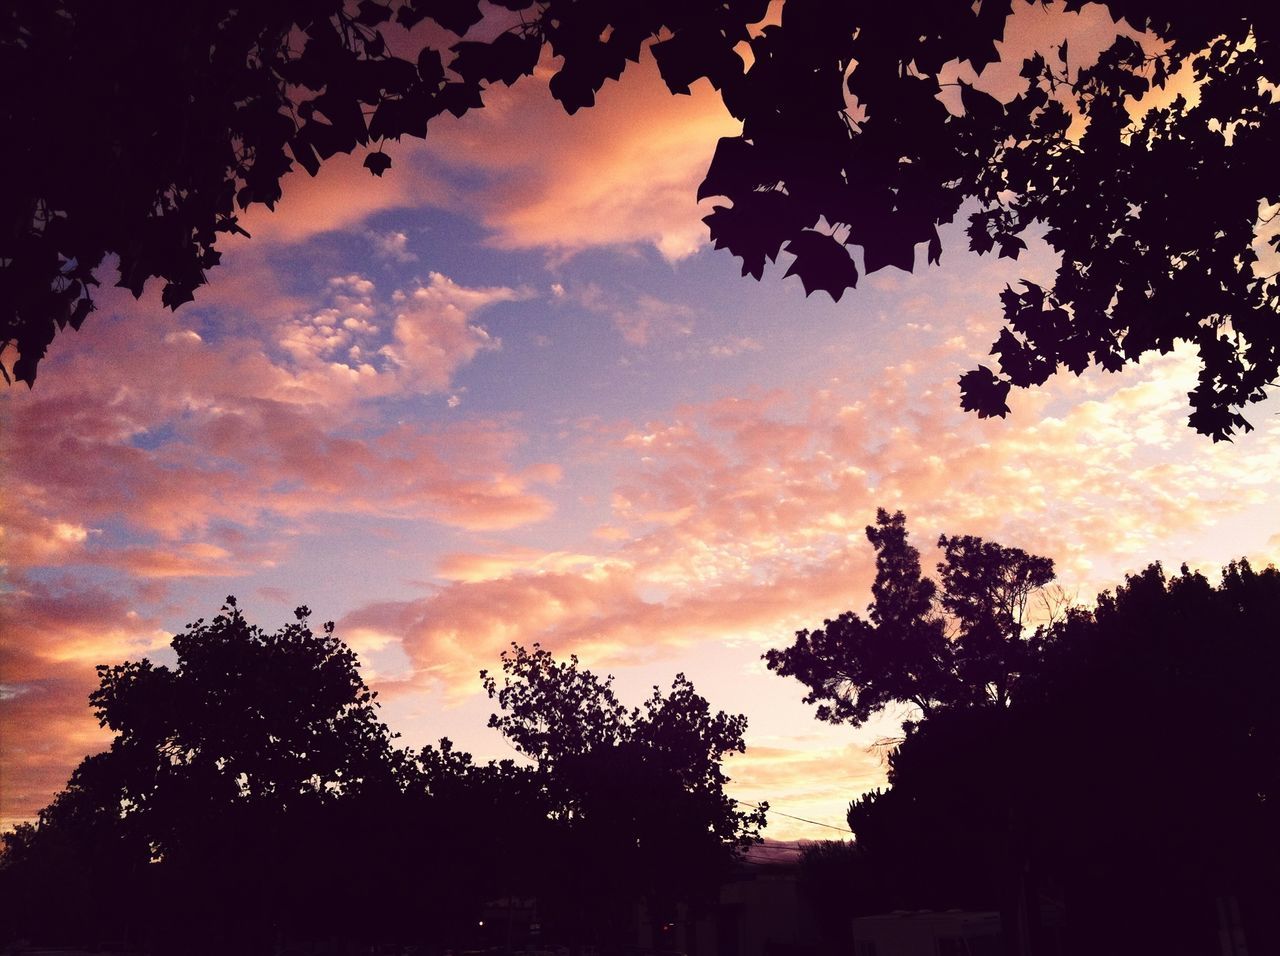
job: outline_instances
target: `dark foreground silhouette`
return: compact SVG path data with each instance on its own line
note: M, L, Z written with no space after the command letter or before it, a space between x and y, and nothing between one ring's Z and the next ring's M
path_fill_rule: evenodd
M921 715L889 757L889 789L855 799L847 816L857 844L824 848L809 855L807 884L820 912L845 908L832 938L848 943L853 929L847 917L910 910L997 911L1006 952L1025 954L1251 954L1280 952L1280 718L1276 703L1280 653L1280 571L1232 563L1217 586L1185 567L1171 578L1156 563L1098 599L1095 610L1068 609L1042 628L1024 627L1023 613L1042 596L1054 612L1051 562L974 538L942 538L938 582L921 575L918 552L907 542L904 517L883 512L867 533L877 550L877 579L868 621L850 612L767 656L770 667L803 680L828 721L860 723L891 701L914 703Z
M757 842L765 810L740 811L724 792L723 755L744 749L745 718L713 711L683 676L633 710L618 703L610 682L542 650L516 647L502 658L503 677L486 679L501 708L492 721L530 761L477 764L446 741L418 752L398 749L357 669L355 655L326 627L312 634L302 607L295 623L271 634L250 625L231 598L219 616L175 636L176 668L154 666L147 660L100 668L100 688L90 698L98 718L117 734L109 751L87 758L36 823L5 834L0 880L0 940L25 939L48 944L125 945L157 953L272 953L286 947L317 952L355 952L373 943L428 944L433 951L495 943L495 910L509 922L528 910L518 902L536 899L541 938L616 951L640 905L659 926L716 891L737 848Z
M281 198L281 178L296 165L313 174L333 155L373 145L364 165L379 177L393 165L383 146L406 135L424 137L433 118L482 108L487 87L529 76L540 62L554 71L548 90L569 113L593 105L598 91L649 50L672 94L706 78L744 130L720 141L697 197L725 196L706 219L712 243L742 258L742 272L757 277L784 251L807 294L820 288L838 300L865 273L941 260L940 226L966 213L969 249L1014 258L1039 234L1062 256L1050 285L1025 282L1000 296L1005 326L992 347L998 368L979 367L961 377L962 406L983 416L1007 414L1009 388L1037 386L1061 370L1116 369L1184 341L1196 348L1203 370L1191 397L1191 425L1217 440L1251 428L1240 411L1265 397L1280 375L1277 268L1261 242L1271 235L1260 203L1272 201L1279 105L1273 101L1280 23L1276 5L1255 0L1104 0L1110 14L1146 34L1142 42L1121 35L1091 64L1062 41L1035 53L1004 84L955 80L951 64L967 64L980 76L993 61L1015 10L1038 30L1044 12L1025 0L915 0L905 11L895 4L786 0L779 23L762 26L767 0L494 0L294 0L288 4L150 0L12 0L0 22L0 115L8 132L6 190L0 200L0 349L14 345L13 378L30 384L57 329L80 327L92 309L94 271L110 253L119 257L120 284L137 295L155 277L167 307L188 303L219 261L218 236L237 231L240 211ZM1194 70L1198 95L1143 111L1134 105L1186 67Z
M392 943L429 951L565 947L577 953L689 952L694 956L869 951L895 933L926 941L899 956L965 951L1040 956L1068 954L1266 954L1280 951L1274 902L1280 895L1280 713L1274 705L1280 661L1280 572L1231 563L1217 586L1186 568L1168 578L1157 563L1099 598L1094 609L1066 608L1051 589L1051 561L973 537L942 537L937 580L924 576L901 514L882 512L867 533L878 554L874 601L865 618L849 612L766 656L771 667L805 682L824 719L858 724L895 702L918 710L889 757L890 788L855 799L847 817L857 842L813 847L792 876L738 852L758 841L767 807L746 812L725 795L722 757L744 747L745 718L714 711L683 676L633 709L618 702L610 679L515 644L483 683L499 709L489 721L526 760L478 764L445 741L417 752L397 748L349 651L328 626L314 635L301 607L296 622L272 634L248 625L236 605L174 637L175 668L140 661L102 668L92 707L116 735L110 751L87 758L36 823L6 834L0 865L0 942L127 946L153 953L349 953ZM1029 610L1046 598L1039 626Z

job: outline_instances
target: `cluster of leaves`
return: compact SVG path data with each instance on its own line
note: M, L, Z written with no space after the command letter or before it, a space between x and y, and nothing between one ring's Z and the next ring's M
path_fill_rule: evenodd
M1022 677L1044 650L1040 633L1026 633L1028 603L1054 579L1052 560L970 536L939 537L944 560L937 565L938 583L922 575L919 551L908 542L905 515L881 510L866 533L877 554L872 603L865 618L851 610L813 630L800 630L790 648L769 650L763 657L772 671L799 679L809 690L805 702L819 704L817 715L822 720L860 725L893 702L913 704L927 717L937 711L991 703L1007 707Z
M725 792L724 756L745 750L746 717L714 711L682 673L665 694L657 686L641 707L627 709L615 696L612 676L602 678L580 667L576 656L559 662L546 649L515 646L502 656L503 679L482 671L484 686L501 708L489 721L523 754L535 761L553 813L564 826L562 851L571 870L591 875L579 888L583 899L595 899L599 908L620 900L647 898L653 906L668 907L717 885L736 850L758 842L767 809L741 810Z
M1005 414L1008 385L1037 386L1062 367L1078 374L1092 364L1113 371L1152 352L1168 353L1179 341L1195 345L1201 362L1199 382L1190 394L1192 427L1218 441L1251 427L1240 409L1264 398L1280 371L1280 341L1275 332L1280 293L1276 275L1258 267L1256 239L1263 224L1259 204L1276 200L1268 166L1276 144L1276 108L1266 87L1273 77L1277 21L1271 11L1229 3L1213 10L1160 10L1153 5L1118 3L1112 9L1169 41L1167 51L1154 53L1123 36L1088 69L1071 69L1065 44L1055 64L1035 56L1024 68L1028 89L1007 106L998 128L1006 139L978 180L978 198L988 207L971 218L970 245L980 252L990 248L988 227L1021 234L1038 223L1062 261L1051 289L1028 282L1001 295L1006 326L992 348L1002 375L980 369L962 378L966 406L983 414ZM1066 90L1075 112L1088 124L1079 138L1031 136L1024 113L1045 109L1053 93ZM1188 58L1198 88L1196 104L1179 95L1170 104L1133 117L1129 107L1152 88L1160 88Z
M255 202L272 207L281 195L281 177L296 165L313 175L329 157L375 144L364 165L379 177L392 165L380 144L407 135L425 137L428 122L445 111L459 117L482 104L484 87L532 73L545 45L563 60L551 90L570 112L590 104L606 78L617 78L649 38L670 34L654 49L670 69L710 57L721 60L765 10L764 0L684 0L628 5L500 0L484 9L477 0L294 0L285 4L228 5L224 0L194 0L178 9L160 0L105 5L89 0L16 0L0 17L0 115L12 141L6 164L7 188L0 203L0 349L16 345L13 378L33 385L39 363L58 328L79 328L93 308L94 271L109 253L119 257L120 284L137 296L153 276L163 282L162 301L173 309L190 300L220 256L215 243L223 233L242 232L236 216ZM482 21L487 39L454 41Z
M962 406L983 416L1006 414L1009 387L1040 385L1061 368L1078 374L1094 364L1112 371L1184 340L1197 346L1202 364L1200 383L1191 394L1192 426L1217 440L1249 426L1238 410L1261 399L1280 371L1280 284L1254 267L1260 201L1276 198L1270 174L1277 124L1269 84L1279 78L1272 61L1279 22L1274 11L1243 2L1174 5L1110 0L1109 9L1149 36L1145 45L1122 36L1087 69L1071 63L1067 42L1047 58L1038 52L1023 64L1024 89L1006 102L959 80L960 114L942 105L944 73L959 61L979 72L994 61L1014 0L989 0L972 6L941 0L917 2L909 18L889 7L787 0L779 26L766 27L751 43L754 62L741 81L724 89L725 104L744 124L741 136L722 139L698 196L726 196L707 219L713 240L743 259L743 273L761 277L765 262L787 250L807 293L822 288L838 299L860 276L851 251L858 246L867 273L892 265L911 272L922 244L931 263L942 255L938 229L969 203L969 249L1016 259L1030 230L1039 231L1063 259L1054 284L1003 295L1006 327L993 347L999 372L981 367L961 377ZM1131 118L1129 106L1192 60L1200 95Z
M318 636L308 626L309 609L297 608L294 622L268 633L246 621L232 598L213 622L197 621L172 640L177 666L155 666L148 660L98 667L99 687L89 698L99 722L116 733L112 749L126 765L137 764L135 780L146 781L147 793L124 795L128 804L164 803L164 790L171 786L199 793L212 802L268 799L286 807L297 797L335 797L353 789L389 784L394 774L392 736L375 709L376 692L369 690L359 673L355 654L334 635L331 621Z
M1274 951L1279 942L1270 916L1280 877L1275 861L1280 847L1280 725L1274 705L1274 679L1280 660L1274 623L1280 611L1280 570L1256 571L1242 561L1226 568L1217 587L1185 567L1171 579L1155 564L1100 598L1094 611L1075 610L1053 625L1044 655L1009 708L971 707L935 713L917 726L890 758L890 788L855 800L848 814L857 849L844 854L844 872L860 889L858 905L865 912L924 907L1002 908L1008 938L1020 939L1018 952L1055 952L1048 923L1065 920L1064 951L1202 953L1218 945L1220 905L1239 906L1251 951Z
M331 946L348 941L473 946L485 902L501 896L536 896L549 935L596 944L618 932L619 910L647 894L667 907L712 890L737 848L756 840L763 814L741 815L723 792L722 756L743 747L744 718L714 713L683 676L632 713L622 710L606 681L537 650L503 658L510 677L500 696L515 712L491 721L539 763L532 767L509 760L478 764L446 740L416 752L397 748L354 657L327 623L319 635L309 629L307 607L276 633L248 624L232 597L211 622L197 621L173 638L174 667L143 661L99 668L99 687L90 697L96 716L116 734L108 751L86 758L38 820L3 835L0 892L11 905L0 925L0 942L25 937L53 944L128 943L156 952L221 952L250 939L252 951L273 952L283 943Z
M188 301L218 258L215 240L247 205L279 199L280 177L296 163L313 174L333 154L407 135L423 136L432 117L481 107L484 86L529 75L546 49L560 61L549 88L569 113L593 104L598 90L650 46L666 85L677 94L705 76L743 127L742 135L721 139L698 195L727 197L706 219L714 245L730 249L756 279L783 250L795 257L787 272L838 300L864 270L914 269L918 245L935 264L942 252L938 229L969 203L969 247L1017 259L1029 230L1038 230L1063 259L1051 289L1030 283L1003 296L1006 326L993 347L999 371L982 366L961 377L962 406L983 416L1007 414L1009 388L1039 385L1059 370L1114 369L1185 340L1198 348L1203 371L1191 398L1193 427L1217 440L1250 427L1239 410L1263 398L1280 373L1278 277L1256 268L1260 202L1273 196L1275 46L1280 19L1271 6L1236 0L1208 5L1106 0L1111 13L1144 32L1143 44L1122 36L1087 68L1071 62L1068 44L1025 60L1023 89L1006 102L960 80L958 114L941 101L947 74L957 62L980 72L995 60L1015 0L917 0L910 17L892 7L788 0L779 23L748 31L766 15L766 0L661 0L645 4L536 0L496 0L486 16L477 0L364 0L351 10L338 0L233 8L213 0L184 5L180 13L154 0L105 7L89 0L19 0L0 21L1 114L13 136L9 191L0 210L0 343L17 345L15 377L30 384L56 328L80 325L92 307L93 270L109 252L120 256L121 283L138 295L149 276L162 278L166 305ZM1199 95L1131 117L1130 106L1191 62ZM365 159L372 174L383 175L391 160L379 150Z

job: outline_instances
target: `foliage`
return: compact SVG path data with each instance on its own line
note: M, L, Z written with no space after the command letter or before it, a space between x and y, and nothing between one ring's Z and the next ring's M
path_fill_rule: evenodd
M211 622L198 621L173 638L174 666L141 661L99 668L99 688L90 696L95 714L116 733L109 750L86 758L38 820L3 835L0 893L7 903L0 944L25 937L50 945L136 946L154 953L276 952L286 945L337 952L354 943L421 943L473 950L487 900L536 896L545 930L559 938L607 939L641 896L672 918L676 904L712 892L737 848L757 840L764 812L740 813L724 792L723 756L743 749L744 717L715 712L682 675L631 712L621 707L606 680L536 649L503 656L504 682L486 681L505 712L492 720L536 765L507 760L479 764L446 739L413 753L396 747L351 652L327 623L319 635L309 630L307 607L275 633L249 624L232 597Z
M6 899L6 914L0 920L0 940L33 936L32 929L38 927L53 945L92 939L122 939L129 936L127 911L135 902L151 853L147 835L135 817L123 818L119 812L125 787L118 762L108 753L86 758L71 776L67 786L41 814L36 824L24 823L0 836L0 895Z
M1186 568L1170 579L1156 564L1100 597L1093 612L1078 609L1051 626L1053 636L1008 708L970 707L935 713L915 727L890 758L890 788L855 800L848 815L861 856L853 870L875 875L873 897L884 909L963 906L1004 909L1007 927L1038 913L1037 898L1066 908L1066 951L1201 953L1216 946L1219 906L1232 899L1242 908L1250 950L1272 952L1278 943L1270 917L1279 883L1280 819L1280 723L1274 705L1274 681L1280 662L1275 622L1280 611L1280 571L1228 565L1218 586Z
M359 674L355 654L334 635L333 623L326 623L321 636L308 628L309 609L298 607L295 621L270 634L247 622L231 597L210 624L200 619L172 639L177 667L155 666L148 660L98 668L100 687L89 696L99 722L116 733L112 750L135 766L146 789L131 798L141 807L157 804L166 788L197 791L210 800L232 801L270 798L286 808L296 797L327 797L359 788L382 785L392 780L391 734L377 716L375 697Z
M944 560L938 564L939 582L922 576L919 551L908 543L905 515L878 510L876 523L865 531L876 552L876 575L866 619L851 610L813 630L800 630L790 648L769 650L764 656L770 670L796 678L809 688L806 703L819 703L817 715L820 720L859 725L893 702L913 703L926 717L938 710L987 702L1007 706L1023 672L1041 649L1040 636L1024 634L1029 599L1053 579L1053 561L971 536L939 538Z
M1280 368L1276 276L1254 270L1260 200L1275 201L1270 171L1277 108L1265 86L1278 78L1272 61L1280 21L1273 10L1241 1L1218 4L1156 4L1146 0L1108 0L1110 13L1149 33L1142 44L1122 36L1091 66L1071 61L1068 43L1025 60L1018 93L1003 101L965 82L946 83L951 64L968 63L979 73L994 60L1015 0L982 3L920 2L908 18L892 7L787 0L779 27L767 27L752 43L753 64L741 81L724 88L725 105L744 122L742 135L722 140L698 195L728 197L707 219L714 241L743 259L743 273L761 277L765 262L787 247L807 291L824 287L836 298L859 277L847 251L859 246L867 273L892 265L910 271L922 244L931 263L942 256L937 227L967 208L969 249L1016 259L1031 235L1041 234L1063 259L1051 288L1028 282L1001 295L1007 326L993 346L999 372L981 367L961 377L962 405L982 416L1006 414L1009 387L1040 385L1061 368L1078 374L1092 364L1112 371L1184 340L1197 346L1202 364L1200 383L1191 395L1193 427L1219 440L1249 426L1238 409L1262 398ZM1198 104L1179 96L1171 104L1131 117L1129 106L1190 62L1199 86ZM959 111L942 103L943 85L959 86Z
M943 253L938 228L967 209L969 249L1016 259L1029 236L1041 235L1063 258L1051 287L1027 281L1001 295L1006 326L992 347L998 370L982 366L961 376L962 406L983 416L1007 414L1009 388L1040 385L1059 370L1116 369L1184 341L1195 345L1202 364L1190 424L1216 440L1250 428L1240 410L1263 398L1280 371L1277 275L1258 267L1259 202L1276 200L1269 173L1276 140L1273 62L1280 18L1271 5L1232 0L1208 5L1106 0L1109 11L1145 33L1141 43L1122 36L1091 66L1072 61L1068 43L1025 60L1018 92L1004 101L948 75L957 62L980 72L994 60L1016 0L919 0L908 17L892 6L787 0L780 23L749 31L767 12L764 0L665 0L646 4L503 0L482 11L477 0L367 0L352 9L335 0L231 8L210 0L173 7L151 0L105 6L88 0L19 0L0 22L3 116L12 139L10 180L24 186L5 195L0 252L0 342L17 344L16 379L30 383L56 328L81 325L91 308L92 271L109 252L120 256L121 284L138 294L149 277L160 277L169 307L188 301L218 259L218 234L238 231L237 211L280 198L280 177L296 163L312 174L333 154L377 143L364 164L379 177L392 165L379 144L406 135L423 136L432 117L481 107L485 86L530 74L546 48L557 60L549 91L572 114L649 46L673 94L706 77L744 128L741 135L720 140L698 196L727 198L706 219L715 246L728 248L757 279L782 250L795 257L786 273L839 299L864 270L914 269L919 245L933 264ZM1135 116L1129 108L1189 64L1199 100L1183 97ZM943 104L944 86L960 88L956 112Z
M679 900L699 900L716 887L736 849L758 842L767 809L741 811L724 790L723 757L744 750L745 716L714 712L684 675L678 675L665 695L657 686L642 706L628 710L616 697L611 676L602 679L580 666L575 655L562 662L537 645L531 650L515 645L502 655L503 678L482 671L483 685L501 709L489 721L523 754L535 761L557 822L558 843L564 865L563 883L577 903L603 920L599 930L606 933L618 903L644 898L650 906L670 909Z
M373 145L364 165L379 177L392 165L381 145L406 135L425 137L428 121L445 112L458 116L483 105L484 86L531 74L545 46L564 60L550 86L569 112L593 103L595 90L639 57L642 44L664 30L672 36L653 48L669 78L681 71L701 76L701 59L740 62L730 49L765 12L764 0L679 0L608 7L592 4L499 0L481 31L488 38L451 41L482 21L479 0L294 0L286 4L229 5L221 0L194 0L177 8L162 0L135 0L107 5L91 0L16 0L0 18L0 114L12 141L6 173L11 184L0 203L0 346L17 345L13 377L30 385L56 329L79 328L92 309L93 272L110 253L119 257L120 285L138 296L152 276L162 280L162 302L173 309L191 300L221 256L215 243L221 234L243 232L236 215L257 202L272 208L281 195L280 178L296 165L313 175L333 155Z
M353 931L352 911L332 905L334 897L367 898L367 872L391 841L371 833L369 820L402 819L408 757L392 747L393 736L377 716L375 696L360 677L355 656L334 634L330 623L317 635L308 628L308 608L298 607L293 622L272 633L249 624L232 597L211 622L197 621L173 638L174 667L145 660L98 668L99 688L89 696L96 717L116 734L108 751L86 758L36 823L7 836L2 880L24 903L22 921L37 934L57 933L77 942L144 942L159 951L218 950L243 933L269 944L277 933L308 939ZM142 897L156 902L156 913L142 913L135 902ZM191 939L191 925L209 927L199 940Z

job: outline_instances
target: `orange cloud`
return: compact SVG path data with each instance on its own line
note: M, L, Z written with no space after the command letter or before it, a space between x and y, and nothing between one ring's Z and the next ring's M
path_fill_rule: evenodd
M729 755L725 770L732 780L730 791L737 798L754 804L767 800L774 812L768 815L767 836L773 840L835 840L851 838L843 812L850 800L861 794L886 785L886 770L883 760L873 749L858 743L815 746L812 742L781 739L766 744L749 743L746 753Z
M286 175L282 183L283 196L273 211L256 204L240 216L240 225L257 241L297 243L320 233L357 227L374 214L391 209L439 204L448 193L418 161L425 149L421 141L407 138L400 143L388 144L385 151L393 158L393 168L381 177L374 177L362 166L369 149L359 148L352 154L337 154L324 163L314 178L299 168ZM239 240L229 240L229 248L238 248Z
M334 277L321 307L275 319L255 337L228 329L211 342L170 314L152 314L145 300L125 322L107 315L85 327L91 346L53 357L56 366L37 391L12 395L0 452L12 494L0 508L0 524L10 561L24 565L81 560L160 576L233 573L246 567L225 549L198 538L217 520L254 527L267 515L299 517L333 511L424 520L476 529L507 528L547 517L553 505L538 489L559 481L559 469L551 464L516 467L510 462L523 440L508 424L482 420L445 426L379 425L369 402L388 396L444 391L458 369L499 344L474 318L493 303L516 301L527 293L501 287L469 289L433 272L426 285L384 297L359 274ZM102 522L123 517L132 528L166 540L165 554L143 547L106 551L92 533ZM274 328L278 353L261 337ZM116 304L110 292L103 312Z
M489 179L481 189L461 195L454 202L478 213L501 249L545 248L569 255L593 246L652 244L670 261L686 257L705 245L705 229L695 195L719 137L738 134L741 125L725 111L718 95L704 82L695 85L692 96L672 96L663 84L651 57L646 54L640 64L630 66L619 82L606 84L595 107L568 117L546 88L552 71L544 67L513 87L489 90L484 109L433 128L427 146L434 160L447 166L483 171Z
M394 343L382 349L403 372L407 387L415 391L432 392L446 390L457 368L470 362L481 351L499 348L500 344L484 328L471 322L471 316L490 305L530 297L530 293L502 287L494 288L468 289L437 272L431 272L427 284L403 296L398 304L393 326Z
M0 631L5 635L0 650L0 828L31 818L65 783L71 770L82 757L105 748L110 738L93 717L86 697L97 685L94 665L136 658L167 644L170 636L160 630L154 620L136 614L129 603L105 591L89 588L68 588L9 578L0 592Z
M905 509L924 552L938 533L974 533L1056 558L1061 580L1085 599L1156 557L1174 558L1173 543L1275 496L1270 477L1280 464L1280 422L1265 422L1247 444L1223 450L1188 432L1178 397L1194 379L1195 357L1182 351L1109 379L1097 372L1033 397L1040 415L1019 414L1009 421L975 421L960 415L950 394L921 394L934 369L893 370L874 388L833 379L800 394L768 393L681 407L671 418L626 430L615 443L620 478L614 488L612 534L594 536L582 554L504 549L448 557L439 572L451 581L418 600L376 605L350 614L343 626L369 626L399 638L418 675L401 689L440 682L453 694L474 693L476 670L490 666L510 640L581 653L597 666L618 666L708 647L742 646L750 655L784 640L794 629L868 603L873 554L862 532L878 506Z

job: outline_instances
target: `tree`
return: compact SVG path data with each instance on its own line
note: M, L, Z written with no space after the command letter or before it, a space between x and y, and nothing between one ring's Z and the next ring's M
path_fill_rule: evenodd
M0 836L0 893L7 901L5 917L0 918L0 942L24 938L62 946L92 941L136 941L140 928L135 901L149 889L147 874L151 851L148 835L135 816L120 813L125 789L120 763L107 753L86 758L71 776L66 788L40 814L37 824L24 823Z
M788 0L780 27L767 30L751 45L755 60L740 86L725 87L725 102L744 122L743 135L721 141L700 193L732 199L708 218L713 239L743 258L743 270L760 277L765 260L789 250L807 292L821 287L837 298L859 278L848 249L859 245L867 273L891 265L911 271L922 243L932 263L942 255L937 229L967 206L969 249L1016 259L1033 226L1063 258L1051 289L1027 282L1001 295L1007 325L993 345L1000 373L981 367L961 377L962 406L981 415L1006 415L1009 387L1039 385L1061 368L1078 374L1092 364L1112 370L1185 340L1197 346L1202 363L1200 383L1191 394L1192 426L1218 440L1248 426L1238 409L1263 397L1280 369L1276 275L1254 269L1260 200L1275 200L1270 166L1278 108L1263 87L1275 78L1276 13L1241 0L1215 5L1109 0L1108 11L1150 34L1144 45L1122 36L1091 67L1072 62L1067 43L1023 63L1024 89L1005 101L958 81L962 113L953 115L938 99L948 64L965 61L979 71L994 60L1014 0L968 4L919 2L908 17L893 7ZM1131 118L1127 105L1167 80L1192 61L1201 99L1193 107L1181 96L1170 105Z
M866 534L876 551L876 575L866 619L851 610L813 630L799 630L791 647L765 652L767 666L781 675L795 677L809 688L805 703L819 703L817 715L820 720L859 725L893 702L913 704L927 717L938 710L985 703L1007 706L1021 677L1042 648L1039 636L1025 634L1028 600L1053 579L1053 561L971 536L939 538L944 560L937 565L941 585L921 574L919 551L907 542L906 516L881 509Z
M558 875L562 906L574 908L599 941L618 931L618 907L643 899L654 913L672 914L677 901L699 902L715 889L736 851L758 841L766 809L743 811L724 792L723 756L744 750L745 716L714 712L684 675L677 675L668 694L656 687L642 706L628 710L615 696L611 676L603 679L580 667L575 655L561 662L536 644L532 651L515 644L502 655L503 679L482 671L484 686L501 710L488 721L521 753L535 761L556 822L562 869Z
M318 636L308 628L309 608L298 607L294 621L272 634L248 623L232 596L212 623L198 620L171 641L178 660L173 669L145 660L98 668L100 687L89 696L99 722L117 734L111 749L138 762L145 788L135 795L140 809L156 802L166 787L198 791L205 800L229 802L270 798L285 806L297 798L321 797L394 784L393 735L377 715L376 695L360 677L356 655L335 636L331 621Z
M336 0L301 0L284 7L233 9L210 0L175 11L155 0L106 7L83 0L22 0L0 24L6 128L13 131L11 180L30 186L5 198L0 254L0 342L17 344L16 379L30 383L56 327L79 326L89 311L92 270L109 251L120 255L121 283L137 294L151 275L163 279L166 305L185 303L217 262L217 234L237 230L236 210L279 198L279 177L296 162L313 174L324 159L367 143L423 134L433 116L480 107L484 86L530 74L546 46L560 60L550 91L572 114L649 46L673 94L706 76L744 130L719 142L698 196L727 197L706 219L713 242L743 259L743 272L761 279L765 264L786 250L807 293L821 288L838 300L864 270L914 269L919 245L931 264L942 256L938 227L967 210L970 249L1016 259L1030 234L1041 233L1063 260L1050 289L1027 281L1001 295L1006 326L992 347L999 371L982 366L961 376L962 406L982 416L1007 414L1009 388L1039 385L1060 370L1117 369L1185 341L1197 347L1202 365L1189 422L1218 441L1250 427L1240 410L1263 398L1280 373L1280 276L1259 264L1260 203L1277 201L1270 173L1280 107L1270 98L1280 17L1269 5L1236 0L1207 4L1106 0L1107 9L1146 34L1142 43L1121 36L1092 66L1072 62L1068 43L1024 62L1022 90L1001 99L959 80L959 113L939 99L951 63L988 67L1017 0L918 0L909 17L891 6L787 0L780 23L749 32L766 14L765 0L669 0L644 4L498 0L480 28L488 39L468 38L483 16L477 0L363 0L353 12ZM1190 63L1199 94L1132 117L1128 107ZM391 160L379 150L365 161L380 176ZM428 17L438 29L405 37L402 32ZM448 45L440 29L468 37ZM749 69L736 47L750 44Z
M937 711L917 725L890 757L889 788L855 799L848 814L856 849L846 854L845 875L859 882L875 910L999 906L1018 952L1050 952L1048 917L1059 910L1066 952L1191 954L1212 951L1222 934L1243 927L1249 952L1272 952L1279 942L1270 916L1280 884L1280 720L1276 715L1274 678L1280 663L1275 621L1280 611L1280 571L1229 564L1217 586L1185 567L1170 578L1155 564L1099 597L1093 611L1078 608L1049 627L1054 632L1006 708L976 705Z
M1280 570L1256 570L1243 560L1225 567L1217 585L1185 566L1170 576L1156 563L1099 598L1093 613L1076 612L1062 623L1028 701L1024 730L1042 745L1036 796L1042 800L1044 830L1069 814L1073 823L1055 845L1072 905L1073 897L1085 925L1151 924L1140 913L1166 914L1182 900L1186 916L1173 925L1198 926L1204 950L1236 921L1228 912L1239 907L1251 952L1275 952L1280 940L1270 918L1280 879L1280 718L1275 707L1275 675L1280 669L1280 649L1275 624L1280 611ZM1203 753L1215 769L1201 780L1188 780L1188 765ZM1115 892L1122 886L1132 886L1123 917ZM1194 951L1194 943L1171 940L1166 952ZM1064 773L1072 765L1091 767L1088 776ZM1124 934L1114 934L1116 951L1124 949Z
M272 633L249 624L232 597L211 622L197 621L173 639L176 666L154 665L148 660L98 667L100 687L89 696L97 718L116 733L109 751L86 758L37 822L6 837L2 881L24 903L22 920L38 932L65 934L77 942L144 941L162 951L217 951L242 934L269 949L280 935L306 937L350 934L360 914L328 903L332 898L358 899L369 878L365 864L387 844L358 838L369 831L359 823L398 808L409 760L392 746L393 736L377 715L375 696L359 675L355 655L334 635L332 623L315 635L308 626L308 608L297 608L295 621ZM139 911L138 898L153 900L154 912ZM191 925L205 927L199 939L192 938Z

